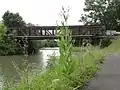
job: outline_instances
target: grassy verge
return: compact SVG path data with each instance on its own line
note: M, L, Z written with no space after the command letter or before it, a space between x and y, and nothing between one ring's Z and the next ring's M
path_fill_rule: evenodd
M115 53L115 52L120 50L119 48L120 40L115 40L109 47L102 49L90 48L93 50L90 50L86 51L84 55L82 55L82 56L78 54L78 55L72 57L73 63L75 64L72 64L72 69L70 74L66 74L66 72L64 72L60 69L63 67L56 66L55 68L50 69L43 74L42 76L38 76L30 86L33 86L33 88L29 90L79 90L83 88L86 83L90 80L99 69L99 67L103 61L104 59L105 54L111 52L111 53ZM117 46L117 50L116 48Z
M105 54L110 53L108 52L114 53L120 51L119 44L120 46L120 40L115 40L109 47L102 49L95 48L91 50L88 49L85 53L85 54L81 56L82 55L77 54L76 56L72 56L72 59L74 64L70 64L73 65L70 67L73 67L69 70L70 74L66 74L66 71L63 71L63 65L59 66L57 62L56 65L53 61L54 67L47 69L42 75L38 75L33 78L32 77L32 81L24 82L22 82L15 86L12 85L3 90L78 90L82 89L87 82L92 78L99 68L100 65L104 58ZM55 58L53 58L56 63Z
M120 51L120 38L116 39L118 40L113 40L111 45L108 46L108 48L103 49L103 52L107 54L114 53L119 53Z
M67 71L63 71L63 67L62 65L60 66L56 65L55 67L49 69L41 75L39 75L34 78L31 79L33 79L32 81L28 80L28 82L23 82L23 81L19 83L19 84L15 86L12 85L8 87L7 86L5 90L79 90L83 88L86 83L90 80L99 68L100 63L103 59L104 55L102 52L102 50L99 50L99 51L95 49L96 50L86 52L83 56L77 55L72 57L73 62L71 63L75 63L70 67L73 67L69 70L70 74L69 73L67 74L68 69Z
M87 47L82 46L80 47L73 47L72 51L75 52L84 52L96 49L97 50L98 49L99 51L100 47L99 46L93 47L95 46L85 46Z

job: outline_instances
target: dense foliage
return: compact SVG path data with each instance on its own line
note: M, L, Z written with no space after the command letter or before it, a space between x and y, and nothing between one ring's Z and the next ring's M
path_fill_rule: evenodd
M14 34L17 33L9 29L12 28L17 28L26 26L26 24L22 18L19 14L20 13L14 13L7 11L6 11L3 16L2 19L3 17L2 23L0 25L0 55L9 55L20 54L24 54L25 51L23 50L26 48L29 55L30 54L35 53L38 49L38 47L36 47L36 43L34 41L28 40L27 41L24 39L19 40L14 38ZM25 46L24 48L25 44L27 44L27 48ZM22 32L24 31L19 31ZM30 23L29 25L31 25Z
M85 0L85 9L84 7L85 14L82 15L81 20L82 21L86 24L95 25L104 25L107 30L119 30L120 22L119 23L120 19L120 1L118 0Z
M9 37L6 35L7 29L6 25L5 27L4 24L1 23L0 26L0 55L8 55L19 54L20 53L20 49L17 47L19 46L17 42L16 44L13 38L12 40L12 37Z
M7 11L6 11L3 16L2 19L3 17L3 21L4 25L8 27L9 28L20 27L25 26L25 23L22 18L19 14L20 13L14 13Z

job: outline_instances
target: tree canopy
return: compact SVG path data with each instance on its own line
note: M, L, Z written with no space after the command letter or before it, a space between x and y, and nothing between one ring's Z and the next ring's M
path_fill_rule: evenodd
M14 13L7 11L6 11L3 16L2 19L3 17L3 21L4 25L8 27L8 28L15 27L20 27L25 25L25 23L22 18L19 14L20 13Z
M4 37L7 30L7 29L2 22L1 24L0 22L0 39L1 41Z
M119 23L120 19L120 1L118 0L85 0L85 6L84 10L85 12L86 13L82 14L81 21L88 25L90 24L91 25L105 25L106 29L112 30L116 29L114 30L118 29L120 22Z
M14 30L10 30L10 28L19 28L29 25L34 25L30 23L26 24L22 17L18 14L20 13L13 13L9 11L6 11L3 16L2 19L3 17L2 23L0 25L0 48L1 50L0 55L6 55L21 54L25 52L23 51L25 44L24 46L25 42L24 39L22 40L21 38L21 40L14 38L13 34L17 32L18 31L14 32ZM29 55L30 54L33 52L34 48L33 41L27 40L26 42L28 45L28 47L26 49ZM24 32L27 32L23 30L18 33L23 33L24 35ZM4 50L4 54L3 52Z

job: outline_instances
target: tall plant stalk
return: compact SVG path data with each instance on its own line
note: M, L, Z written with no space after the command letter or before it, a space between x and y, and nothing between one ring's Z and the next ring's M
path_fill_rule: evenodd
M59 26L59 30L58 35L60 37L58 42L59 46L60 57L59 64L61 69L62 67L62 71L65 73L66 71L66 75L71 73L73 71L72 64L73 66L73 62L71 58L72 58L72 52L71 54L72 46L72 36L71 31L67 25L67 22L69 14L69 9L65 10L62 6L62 10L60 14L60 15L62 19L61 23L62 25L63 26Z

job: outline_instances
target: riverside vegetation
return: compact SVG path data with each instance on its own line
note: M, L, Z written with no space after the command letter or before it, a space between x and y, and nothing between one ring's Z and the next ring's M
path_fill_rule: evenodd
M24 40L19 40L14 38L14 34L17 34L13 31L9 29L11 28L15 28L27 26L34 26L34 25L30 23L26 24L26 23L19 14L20 13L14 13L7 11L6 11L3 16L2 19L2 21L0 21L1 22L0 25L0 55L4 56L7 55L12 55L23 54L24 48L23 49L24 45ZM27 50L28 54L32 54L37 52L40 48L47 47L57 47L58 45L57 46L57 41L53 40L49 40L50 39L46 40L42 40L38 41L34 40L29 40L27 41L28 45L28 49ZM78 41L76 40L72 40L75 42L73 42L75 46L79 46L79 39ZM101 43L101 45L105 46L107 45L104 45L104 41L102 45ZM23 31L22 31L20 32L25 32ZM98 39L97 42L99 41Z
M27 26L32 26L33 24L28 23L27 25L26 23L19 14L20 13L14 13L7 11L6 11L3 16L2 19L2 21L0 21L0 54L1 56L12 55L23 54L23 52L24 40L19 40L14 38L14 36L15 32L11 30L10 29L10 28L14 28L23 27L29 25ZM57 46L57 45L56 41L52 40L34 41L36 40L32 41L34 40L30 40L26 41L28 42L28 54L32 54L38 51L40 48L45 47L53 47Z
M5 83L4 90L82 90L89 80L91 80L94 76L96 72L100 69L101 63L105 62L104 61L104 58L106 54L118 52L120 51L119 47L120 43L120 39L116 40L114 40L112 44L108 47L103 49L87 47L85 52L82 56L80 51L76 56L72 56L71 59L72 61L68 68L67 66L64 66L64 64L60 65L59 60L58 58L54 57L52 57L48 65L49 65L47 69L41 74L31 76L28 78L24 78L27 77L25 73L21 75L21 81L15 85L14 85L11 83ZM65 57L63 57L61 58L64 60ZM32 77L32 81L31 79Z
M19 71L19 70L17 66L16 68L19 72L21 77L21 79L18 84L8 83L4 83L4 87L3 85L4 90L82 90L86 84L95 74L99 69L101 64L102 63L103 63L105 55L109 53L113 53L119 51L120 40L114 40L112 43L112 44L105 48L98 48L89 46L85 48L78 47L81 48L79 49L80 51L77 51L77 54L73 55L72 54L74 50L73 48L72 42L71 33L68 27L64 26L67 24L68 13L67 15L66 12L63 8L61 16L64 17L64 21L62 21L62 27L60 28L60 32L57 34L60 35L60 40L59 38L58 44L59 48L60 56L59 58L55 57L52 57L50 61L48 63L48 67L43 71L45 72L35 75L34 73L33 75L29 77L29 76L27 73L28 71L26 67L23 71ZM82 50L83 54L81 55L81 49Z

